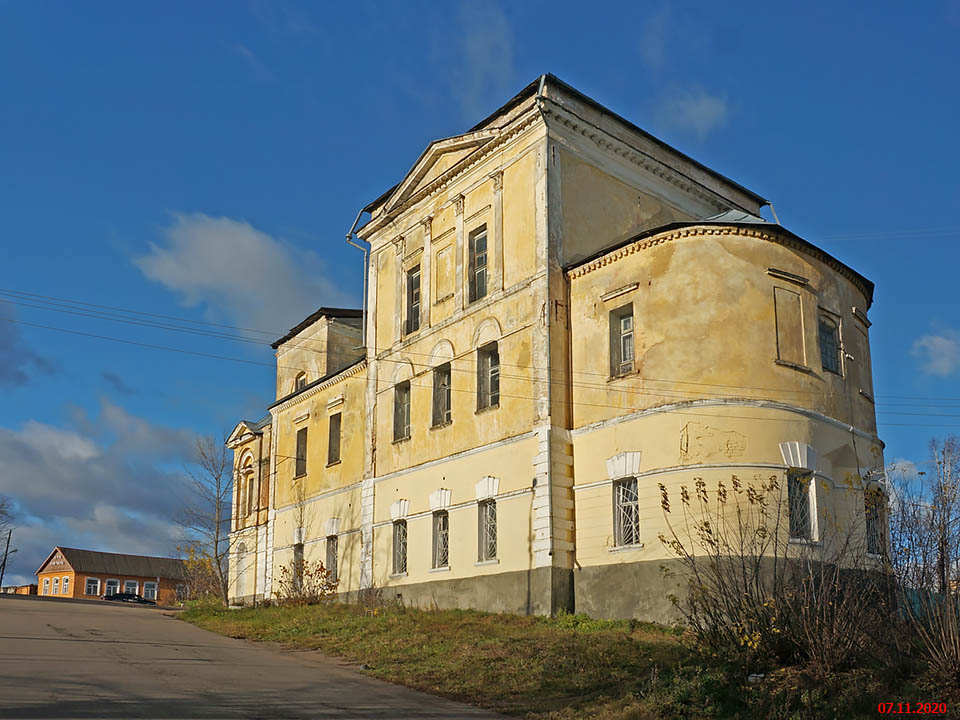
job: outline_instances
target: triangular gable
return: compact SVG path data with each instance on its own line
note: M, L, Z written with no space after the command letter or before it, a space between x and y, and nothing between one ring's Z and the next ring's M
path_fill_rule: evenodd
M391 210L459 164L496 136L499 130L484 130L435 141L430 144L391 195L385 206L387 211Z
M240 421L230 435L225 444L227 448L233 448L250 438L245 438L246 435L259 435L262 431L255 429L246 421Z
M45 571L46 566L54 559L63 559L65 567L74 570L59 546L57 546L47 557L35 573L38 575ZM51 570L51 572L55 571L59 573L61 566L58 565L56 570Z

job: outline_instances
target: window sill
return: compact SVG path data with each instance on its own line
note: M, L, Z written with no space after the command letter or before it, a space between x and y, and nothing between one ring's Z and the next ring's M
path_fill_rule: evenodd
M796 538L792 537L788 539L788 545L805 546L815 546L819 543L816 540L804 538Z
M478 561L474 563L474 566L480 567L481 566L485 566L498 565L501 561L497 558L493 558L493 559Z
M434 305L438 305L454 297L454 293L449 293L435 300Z
M410 440L412 436L408 435L407 436L399 438L395 438L392 442L391 444L396 445L401 444Z
M635 551L642 549L645 545L642 543L635 544L618 546L607 549L609 553L619 553Z
M436 573L447 572L451 571L449 566L445 566L443 567L432 568L428 571L431 573Z
M295 474L293 477L294 480L297 480L303 478L307 476L306 472L303 473L298 475Z
M401 573L393 573L388 576L391 579L400 579L405 578L409 575L406 571Z
M402 338L404 340L409 339L415 337L419 333L421 328L419 327L413 330L408 330L402 333Z
M811 375L816 375L815 371L811 368L807 366L775 358L773 361L777 365L793 369Z
M337 460L332 462L328 462L325 466L327 468L333 467L334 466L342 464L342 460Z
M429 429L430 431L441 430L447 428L453 424L452 420L446 422L438 424L432 425Z
M633 369L632 371L624 373L612 375L609 376L606 381L608 383L615 382L633 376L639 375L639 371Z
M475 412L476 415L478 415L497 410L500 408L499 402L482 408L478 408Z

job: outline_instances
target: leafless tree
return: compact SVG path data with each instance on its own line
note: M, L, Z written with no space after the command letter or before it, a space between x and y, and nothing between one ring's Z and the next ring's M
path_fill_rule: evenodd
M12 519L13 508L12 510L12 499L7 496L0 495L0 533L6 532Z
M189 493L179 521L185 536L185 547L180 548L200 574L209 576L217 595L227 604L229 596L229 580L230 528L234 480L232 465L225 443L209 436L198 439L194 448L193 464L185 469L189 479Z

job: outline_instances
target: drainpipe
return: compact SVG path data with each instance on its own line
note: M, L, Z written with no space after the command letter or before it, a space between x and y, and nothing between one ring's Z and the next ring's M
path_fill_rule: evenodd
M355 230L365 209L361 209L355 219L350 229L346 235L346 242L350 245L362 251L364 256L363 271L362 321L362 329L361 348L366 347L367 307L367 286L368 264L368 248L356 243L351 239L356 237Z

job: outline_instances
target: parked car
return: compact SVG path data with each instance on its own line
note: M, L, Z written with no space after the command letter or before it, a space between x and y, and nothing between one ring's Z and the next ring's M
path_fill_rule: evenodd
M102 596L101 599L109 601L113 601L152 605L156 605L156 602L151 600L146 599L139 595L134 593L114 593L116 594Z

